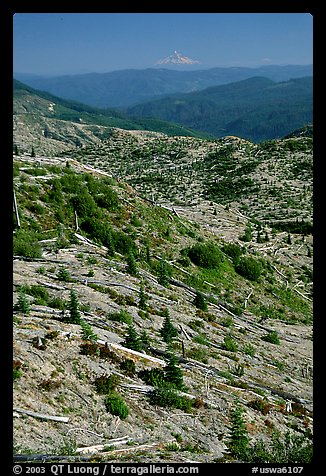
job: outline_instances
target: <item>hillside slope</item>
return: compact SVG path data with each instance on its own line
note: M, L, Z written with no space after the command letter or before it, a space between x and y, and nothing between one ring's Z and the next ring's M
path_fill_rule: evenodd
M105 170L96 163L78 162L72 155L59 158L14 156L14 181L20 224L14 233L14 454L27 459L31 453L68 461L77 461L83 457L92 461L157 462L188 462L261 461L288 462L296 451L296 462L310 462L312 437L312 236L309 231L290 234L266 226L269 241L256 240L260 230L258 222L251 221L252 236L243 241L250 219L235 203L229 208L218 202L210 204L200 199L191 212L170 202L160 206L140 197L137 191L113 175L113 163ZM148 133L117 131L121 144L132 143L140 152L148 150ZM241 443L232 437L232 430L242 417L249 440L247 452L240 451ZM177 139L170 139L170 153L178 153ZM292 144L300 144L301 138L294 138ZM271 146L281 149L283 145L275 142ZM208 144L215 154L216 143ZM160 158L166 160L166 150Z
M214 210L214 204L238 208L241 213L271 226L288 222L298 223L296 232L300 232L300 225L310 227L312 218L312 197L313 145L312 138L307 136L268 141L258 145L235 137L227 137L217 140L207 140L185 137L168 137L162 134L137 131L126 131L115 129L110 138L95 147L91 146L66 152L65 156L70 156L85 164L98 168L126 181L147 199L154 199L158 203L175 206L179 209L187 207L191 210L197 208L202 201L212 202L209 209Z
M175 125L162 120L132 119L125 114L111 109L99 109L80 103L60 98L46 92L36 90L14 79L13 102L13 133L14 143L21 152L31 152L32 147L40 154L55 154L59 151L64 151L76 146L80 147L90 144L98 144L104 139L110 137L112 127L118 127L126 129L144 129L161 131L167 134L197 136L197 133L181 126Z
M174 122L199 131L204 131L211 134L215 137L222 137L228 135L233 135L257 142L269 139L279 138L288 134L294 130L312 122L312 77L308 77L293 79L283 82L276 82L264 77L254 77L239 82L208 88L202 91L183 94L176 94L162 99L140 104L128 109L129 114L139 117L155 117L165 120Z

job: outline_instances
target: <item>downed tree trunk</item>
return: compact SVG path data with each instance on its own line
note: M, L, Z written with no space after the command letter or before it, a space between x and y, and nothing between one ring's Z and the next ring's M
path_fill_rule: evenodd
M115 286L124 288L138 293L139 291L138 289L128 286L122 283L114 282L109 282L101 281L89 278L85 279L75 275L70 276L75 280L83 283L87 282L87 284L98 284L98 285L110 287L110 286L114 287Z
M85 237L75 232L74 235L77 239L87 245L95 248L99 250L106 251L107 251L107 247L94 244L92 241Z
M71 265L71 262L63 260L55 259L40 258L34 257L29 257L17 255L13 255L13 260L23 261L32 262L42 262L49 263L62 264Z
M65 290L69 288L66 288L66 287L54 284L45 282L43 281L38 280L37 283L43 286L47 287L51 289L60 290Z
M120 383L119 386L123 388L126 388L144 393L146 394L150 392L155 388L149 385L131 384L124 383Z
M191 338L184 328L180 323L179 325L186 338L191 341Z
M87 453L96 453L100 451L102 451L111 446L117 446L121 444L125 444L131 441L132 439L131 437L127 436L123 437L109 440L104 444L97 445L86 447L76 448L76 453L84 454Z
M127 448L119 449L101 453L101 456L116 455L126 453L130 453L140 451L149 450L157 448L163 448L165 444L160 442L161 443L146 444L135 446L131 446ZM164 443L167 444L168 444L176 440L171 440L171 441Z
M17 203L15 191L13 191L13 199L15 215L16 217L17 227L20 228L20 221L18 208Z
M37 418L48 420L57 421L65 423L68 423L69 419L69 417L58 416L54 416L50 415L37 413L32 411L22 409L15 407L12 409L16 412L21 413Z
M166 364L166 362L160 359L141 352L136 351L128 348L116 343L111 343L102 340L98 340L97 343L107 345L108 349L116 353L133 360L136 362L143 361L155 364L157 366L164 367Z
M180 281L173 278L171 278L169 279L170 283L174 285L182 288L187 290L192 296L195 296L196 294L196 290L192 287Z
M304 295L299 291L295 288L293 287L292 289L305 299L311 301L313 300L307 296Z

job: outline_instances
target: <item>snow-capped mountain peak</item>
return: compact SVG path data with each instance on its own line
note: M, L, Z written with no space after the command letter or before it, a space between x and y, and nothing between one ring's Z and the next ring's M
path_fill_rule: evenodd
M181 64L188 65L195 64L199 64L199 61L195 60L183 55L176 51L175 51L170 55L156 62L156 64Z

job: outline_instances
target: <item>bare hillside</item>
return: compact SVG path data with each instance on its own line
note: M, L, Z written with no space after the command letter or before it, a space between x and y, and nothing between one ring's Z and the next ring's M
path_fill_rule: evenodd
M291 232L270 226L273 220L264 222L267 200L264 193L265 207L248 194L247 203L235 200L225 203L195 193L200 174L208 173L201 165L214 158L217 144L184 137L183 149L178 138L168 144L171 158L173 144L176 151L169 167L157 166L165 154L151 161L152 170L142 161L143 172L136 181L136 161L124 176L134 187L126 183L117 169L130 164L121 160L123 147L114 162L110 142L101 142L91 161L86 147L83 160L78 152L55 158L21 155L14 156L14 184L19 220L15 219L13 272L14 288L14 356L14 454L19 455L45 455L73 461L87 458L92 461L161 462L209 462L254 461L257 442L271 458L287 461L292 450L297 450L301 462L309 460L313 426L312 363L312 231ZM175 184L175 199L155 181L152 189L142 189L144 174L176 174L172 167L188 168L191 160L198 164L193 175L193 200ZM134 133L126 137L134 145L129 151L145 156L153 143L150 136ZM237 419L242 421L248 440L248 452L241 454L232 433ZM257 181L268 183L271 161L260 162L252 172ZM304 180L309 194L310 180L296 176L293 180L293 200L301 200ZM245 149L251 158L262 152L254 145L241 143L238 160L245 160ZM274 436L291 442L278 454L272 443ZM311 219L309 204L299 217L305 222ZM256 222L248 211L255 201ZM274 220L285 221L281 211ZM114 146L123 133L116 132ZM182 158L186 145L190 153ZM281 157L276 166L283 170ZM276 187L286 187L279 179ZM160 139L154 135L157 147Z

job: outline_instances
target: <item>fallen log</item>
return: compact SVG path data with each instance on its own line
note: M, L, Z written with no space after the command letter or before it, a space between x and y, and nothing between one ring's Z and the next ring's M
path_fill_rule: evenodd
M105 344L108 348L110 350L125 357L127 357L137 362L139 361L143 361L152 363L163 368L166 364L166 362L160 359L141 352L136 351L128 348L116 343L112 343L101 340L96 341L100 344Z
M120 454L129 453L140 451L149 450L156 448L163 448L165 443L153 443L154 444L146 444L135 446L131 446L127 448L119 449L105 452L101 453L101 456L116 455ZM172 440L168 442L166 442L165 444L168 444L176 440Z
M20 228L20 221L18 207L16 197L15 191L13 191L13 199L14 207L16 218L17 227Z
M46 420L56 421L66 423L70 422L69 421L69 417L57 416L50 415L37 413L32 411L26 410L20 408L14 407L12 411L24 414L25 414L29 416Z
M312 299L304 295L299 291L295 288L293 287L292 289L305 299L310 300L308 301L312 301Z
M110 286L114 287L115 286L124 288L138 293L139 291L138 289L128 286L122 283L101 281L89 278L86 278L88 279L78 277L78 276L73 275L71 276L74 280L87 284L98 284L98 285L110 287Z
M117 446L122 444L126 444L132 440L132 438L128 436L124 437L122 437L114 439L109 440L104 444L95 445L87 447L81 447L76 449L76 453L83 454L92 453L96 453L105 450L105 449L113 446Z
M48 287L52 289L59 290L65 290L69 288L66 288L66 287L54 284L45 282L43 281L38 280L37 283L43 286Z
M13 260L23 261L32 262L43 262L47 263L64 264L69 265L72 264L68 261L56 259L37 258L35 257L28 257L16 255L14 255L13 258Z
M180 323L179 325L186 338L191 341L191 338L184 328Z

